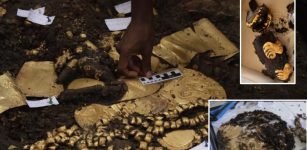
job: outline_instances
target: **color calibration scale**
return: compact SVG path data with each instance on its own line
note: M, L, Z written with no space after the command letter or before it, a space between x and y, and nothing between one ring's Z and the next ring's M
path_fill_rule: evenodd
M175 69L170 71L169 71L162 73L161 73L154 75L153 76L148 78L144 77L139 78L139 79L143 85L156 84L154 83L166 82L164 81L175 79L181 77L183 75L179 69Z

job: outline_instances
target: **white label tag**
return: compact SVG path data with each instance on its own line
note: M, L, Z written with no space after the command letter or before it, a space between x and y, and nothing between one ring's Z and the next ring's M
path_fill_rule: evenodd
M28 20L34 23L42 25L50 25L53 21L55 17L56 16L51 16L51 17L40 14L33 12L30 11L29 16L27 18Z
M25 18L29 16L29 11L27 10L18 9L17 12L17 16L21 17L25 17Z
M127 29L127 28L129 25L131 21L131 17L127 17L125 18L119 18L109 19L105 19L105 22L107 26L110 31L118 31Z
M51 97L46 99L34 101L26 100L26 102L30 108L36 108L49 106L54 105L58 105L59 103L56 98L55 96Z
M40 14L44 14L45 12L45 7L43 7L33 10L34 12ZM32 9L31 8L31 10L32 10Z
M17 16L22 17L23 17L27 18L29 16L30 12L34 12L40 14L44 14L45 12L45 7L43 7L33 10L32 9L28 10L17 9Z
M131 1L126 2L121 4L119 4L115 6L115 10L119 13L124 14L126 14L131 12Z
M209 142L205 141L200 144L196 146L189 150L208 150L209 148L208 147L208 143Z
M55 16L46 16L44 15L45 11L45 7L42 7L34 10L33 9L27 10L18 9L17 12L17 16L26 18L30 21L37 24L44 25L48 25L52 24L53 20L54 20Z
M144 77L139 78L139 79L143 85L154 84L154 83L165 82L165 81L175 79L181 77L183 75L179 69L174 69L174 70L162 73L157 74L152 76L153 77L148 78Z

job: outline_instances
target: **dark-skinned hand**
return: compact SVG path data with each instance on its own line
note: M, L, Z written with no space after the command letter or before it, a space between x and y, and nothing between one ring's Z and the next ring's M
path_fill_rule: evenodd
M120 57L118 65L118 71L120 74L130 78L134 78L140 76L147 76L147 77L151 76L151 59L153 44L154 33L153 26L153 0L132 0L132 20L122 39L117 46L117 50L120 54Z

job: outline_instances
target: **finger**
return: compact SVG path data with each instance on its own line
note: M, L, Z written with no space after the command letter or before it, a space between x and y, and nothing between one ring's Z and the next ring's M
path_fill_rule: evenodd
M143 75L147 76L145 77L150 77L152 75L151 68L151 64L152 48L153 48L151 44L147 46L146 46L144 50L143 48L142 55L142 71Z
M130 78L134 78L138 76L138 73L134 71L130 71L128 68L129 60L131 57L129 54L125 53L121 53L119 60L118 67L118 72L123 75Z
M137 56L134 55L133 57L132 55L129 61L129 66L128 64L129 69L130 69L138 73L139 74L141 70L141 59Z

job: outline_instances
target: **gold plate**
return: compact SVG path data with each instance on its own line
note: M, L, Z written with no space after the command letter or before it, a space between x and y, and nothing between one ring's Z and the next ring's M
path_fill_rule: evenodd
M157 94L154 94L149 96L134 100L135 101L122 102L118 104L112 105L111 107L117 111L123 111L120 113L130 114L135 113L135 112L143 115L156 114L166 111L171 108L173 108L175 104L173 104L169 101L160 97L159 98Z
M100 85L104 86L104 83L100 81L94 79L86 78L81 78L77 79L73 81L68 85L67 89L78 89L94 86L96 85Z
M130 100L145 97L149 95L151 95L155 93L159 90L161 86L160 84L144 85L137 79L124 79L124 81L127 85L128 86L128 90L124 96L122 97L121 101Z
M226 93L221 85L212 79L208 77L207 77L201 73L194 70L182 68L181 70L183 74L183 77L167 82L164 86L158 93L161 97L174 101L180 104L186 104L190 102L194 102L199 99L211 99L209 98L225 99L226 97Z
M239 126L227 125L223 125L219 130L219 132L223 133L223 138L225 138L229 139L226 149L231 149L233 150L240 149L240 148L243 143L249 145L253 145L253 149L258 150L259 150L263 149L264 143L252 137L248 137L248 134L243 130L245 129Z
M26 105L26 101L25 103L26 98L21 92L16 85L14 81L9 73L7 73L5 74L0 76L0 114L5 111L11 108L17 107L19 106Z
M194 27L195 33L191 28L187 28L183 30L170 35L163 38L158 45L154 47L153 52L154 54L163 59L169 63L175 66L179 65L182 66L186 66L196 54L205 52L210 50L214 50L212 56L225 56L225 60L226 59L231 57L239 51L237 47L233 43L228 40L226 36L213 25L208 19L204 18L194 23Z
M55 72L54 62L48 61L39 62L29 61L31 62L26 62L22 67L16 78L16 83L17 85L26 96L35 97L45 97L58 96L63 90L63 86L55 83L57 76Z
M193 142L196 134L194 130L177 130L166 134L162 139L158 139L159 143L164 147L168 148L166 149L177 150L183 150L191 148L193 146Z
M99 104L94 104L84 107L80 110L75 111L75 119L79 126L83 128L87 128L92 126L96 123L101 119L110 119L117 115L117 111L116 113L111 107Z

